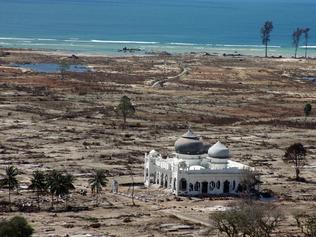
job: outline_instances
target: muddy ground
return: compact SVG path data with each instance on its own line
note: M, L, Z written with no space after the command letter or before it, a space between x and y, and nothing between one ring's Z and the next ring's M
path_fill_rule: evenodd
M290 59L267 59L252 57L229 57L198 54L118 57L85 56L73 57L69 55L46 54L37 52L2 49L0 60L0 172L4 173L5 166L16 165L20 171L20 194L13 193L14 213L6 212L7 190L0 190L2 218L20 214L29 220L36 231L34 236L78 236L86 234L108 236L217 236L209 223L208 217L213 211L239 201L235 198L177 199L161 190L136 188L137 196L147 198L148 202L136 200L137 207L131 206L131 200L127 195L130 191L128 183L130 178L126 165L130 162L136 182L142 182L144 153L154 149L166 156L174 151L173 146L175 141L189 126L207 142L213 145L218 139L229 147L233 155L232 159L254 167L261 173L262 187L273 191L278 199L275 203L285 214L285 219L275 236L281 236L285 233L298 233L290 213L297 209L308 211L315 210L316 192L316 111L305 119L303 110L306 103L310 103L316 108L316 84L303 78L316 76L316 60ZM63 212L65 204L61 200L56 206L58 212L49 212L50 196L43 197L41 212L18 212L18 206L36 205L34 194L25 188L29 185L31 173L37 169L45 171L55 169L71 172L75 177L76 189L67 202L79 210ZM66 73L64 80L59 73L44 74L11 67L12 63L56 63L66 61L71 64L84 64L92 68L93 72L79 73ZM292 167L281 160L287 146L300 141L308 150L308 164L301 172L306 182L293 182L294 171ZM98 168L108 169L109 173L109 185L103 193L100 207L95 207L94 198L90 193L88 181L92 171ZM128 128L122 129L122 119L115 109L122 95L127 95L135 105L136 113L128 119ZM110 184L113 177L119 181L121 195L110 194ZM185 74L178 78L170 78L182 73L185 69ZM81 195L82 191L87 191L87 196Z

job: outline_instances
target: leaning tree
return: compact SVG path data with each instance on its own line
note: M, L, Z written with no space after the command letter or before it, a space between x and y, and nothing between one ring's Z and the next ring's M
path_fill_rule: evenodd
M294 166L296 176L296 180L299 181L300 179L300 172L306 163L306 152L307 152L304 146L300 143L295 143L293 144L287 148L283 158L284 161L290 164L293 164Z
M266 21L262 27L261 28L261 34L262 44L265 45L265 57L267 57L268 44L270 41L270 33L271 33L273 29L273 25L272 21Z
M297 55L297 51L299 46L301 36L303 32L303 29L299 28L298 28L295 30L294 31L292 35L292 43L295 49L295 53L294 56L296 59Z
M125 96L121 97L119 105L117 107L117 112L121 114L123 117L123 128L127 127L126 126L126 120L128 115L131 115L135 113L135 108L131 102L130 98L124 95Z
M11 208L11 193L14 189L18 188L18 182L17 177L18 173L19 173L17 168L14 166L8 166L5 170L5 174L3 178L0 183L2 188L4 188L8 189L9 205L10 205L9 207Z

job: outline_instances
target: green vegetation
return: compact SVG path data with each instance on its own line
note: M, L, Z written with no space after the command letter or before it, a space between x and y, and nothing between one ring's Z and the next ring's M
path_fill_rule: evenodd
M312 105L310 103L306 103L308 104L305 104L304 108L304 112L305 116L306 117L310 115L312 111Z
M30 183L29 189L33 190L36 194L37 196L37 201L39 211L40 209L40 195L43 195L47 190L47 185L45 173L41 171L35 171L34 173L33 171L33 176L31 180L31 185Z
M32 236L33 232L33 228L28 224L26 219L22 217L18 216L15 216L8 221L6 220L1 221L0 224L0 237L28 237Z
M121 114L123 117L123 128L126 128L126 120L128 115L131 115L135 113L135 108L132 104L130 100L131 99L126 96L122 96L124 97L121 97L120 102L117 108L117 112Z
M273 25L272 21L266 21L262 27L261 28L261 34L262 44L266 45L265 46L265 57L267 57L268 44L270 41L270 33L271 33L273 29Z
M59 197L65 197L70 194L70 191L75 189L74 184L73 186L74 178L71 174L65 173L67 174L64 174L60 171L52 170L47 176L47 186L51 195L51 206L53 209L54 205L54 196L56 196L57 200L57 202Z
M11 192L15 189L17 189L19 184L18 183L17 177L18 173L18 169L17 168L13 166L10 166L5 169L5 174L3 178L0 183L2 189L3 188L8 189L9 205L11 209Z
M99 203L99 196L101 192L103 187L105 187L108 181L107 176L106 178L107 171L103 170L96 170L92 176L89 180L89 184L91 189L92 195L93 193L96 197L96 204L98 207Z

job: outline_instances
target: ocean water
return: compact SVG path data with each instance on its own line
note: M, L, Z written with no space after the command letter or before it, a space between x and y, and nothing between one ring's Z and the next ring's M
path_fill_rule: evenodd
M0 47L8 47L46 49L65 51L80 53L131 54L129 53L117 52L124 47L142 49L141 53L155 51L167 51L172 53L183 52L236 53L256 55L263 55L264 51L260 37L260 27L267 20L272 20L274 24L269 51L271 55L280 55L289 56L293 54L291 34L296 27L311 27L309 43L309 55L316 56L316 0L310 0L0 0ZM301 48L298 55L303 55L305 49Z

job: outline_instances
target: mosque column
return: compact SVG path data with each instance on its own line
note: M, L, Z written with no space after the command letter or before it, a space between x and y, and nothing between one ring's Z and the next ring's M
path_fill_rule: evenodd
M146 181L148 181L147 177L147 173L148 169L145 165L144 174L144 182L146 186L148 186L148 182Z
M160 187L161 183L161 172L159 172L158 179L158 184Z

